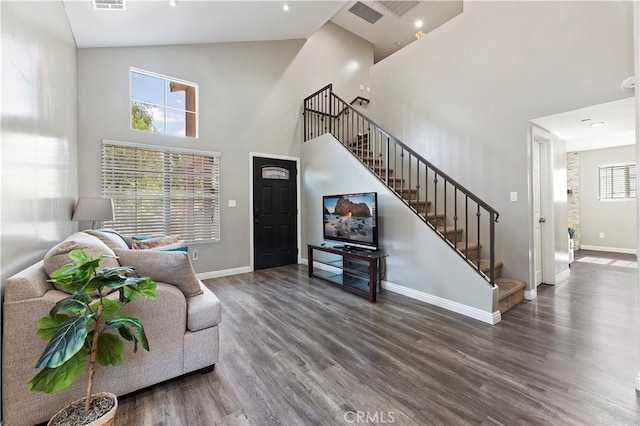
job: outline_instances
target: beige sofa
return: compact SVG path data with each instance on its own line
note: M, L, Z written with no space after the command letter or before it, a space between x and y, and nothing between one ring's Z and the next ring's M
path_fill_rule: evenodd
M157 282L156 300L138 298L125 307L125 313L140 317L149 340L150 352L139 350L135 354L131 345L127 343L123 362L119 367L97 368L93 392L108 391L120 396L195 371L209 371L218 360L219 344L218 325L221 319L221 307L219 299L195 277L187 253L144 250L130 250L126 242L116 235L97 231L87 231L75 234L49 251L43 260L8 279L6 283L3 306L2 368L2 422L3 426L30 425L47 421L58 410L70 402L83 397L86 387L86 371L70 387L52 394L28 391L27 382L38 372L34 367L47 342L36 337L36 324L39 318L47 314L56 302L67 295L48 282L47 266L55 255L59 256L73 248L82 248L94 257L101 252L118 254L121 266L133 266L143 276L149 276ZM109 296L117 297L117 291Z

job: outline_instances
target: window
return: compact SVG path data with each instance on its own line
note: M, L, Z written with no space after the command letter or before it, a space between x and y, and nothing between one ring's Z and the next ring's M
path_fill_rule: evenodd
M628 199L637 197L637 182L636 184L637 169L636 164L628 163L629 164L609 165L599 166L599 199L602 200Z
M177 136L197 137L197 108L198 88L196 84L137 69L131 67L130 74L130 84L131 128L141 130Z
M112 198L114 203L115 221L105 223L106 227L111 227L124 234L137 235L148 235L153 234L176 235L190 242L218 241L220 204L219 193L219 153L200 151L183 150L104 140L102 150L102 176L103 196Z

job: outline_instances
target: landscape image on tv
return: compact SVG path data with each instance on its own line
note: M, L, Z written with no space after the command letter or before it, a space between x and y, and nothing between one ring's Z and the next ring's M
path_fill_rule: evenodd
M337 238L343 240L349 240L370 243L374 242L375 212L375 198L368 194L361 195L326 197L324 199L324 234L325 238Z

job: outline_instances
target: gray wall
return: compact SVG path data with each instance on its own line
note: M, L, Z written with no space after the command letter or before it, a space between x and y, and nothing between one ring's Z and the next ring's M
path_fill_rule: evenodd
M530 225L528 200L529 186L528 121L535 118L627 97L619 88L621 80L633 74L633 19L631 2L465 2L464 13L372 67L372 118L497 209L502 214L496 228L497 257L504 262L503 275L529 281ZM510 202L511 191L518 192L518 202Z
M303 246L322 243L322 196L343 193L378 192L379 239L380 247L388 253L386 281L458 304L477 309L483 313L482 318L486 320L497 308L491 286L467 265L463 259L447 246L445 242L432 231L337 141L330 135L324 135L303 144L302 163L303 205ZM469 315L468 308L461 311Z
M349 100L359 95L359 84L369 85L369 69L373 62L373 48L371 44L329 22L308 40L230 43L159 47L80 49L78 55L80 164L80 196L97 196L101 194L100 172L100 145L103 138L221 152L221 243L192 245L190 249L198 249L200 261L194 262L195 270L200 273L246 267L250 264L249 205L249 153L254 152L299 157L302 140L301 117L302 99L329 83L333 83L337 93ZM129 67L135 67L199 83L199 139L179 138L132 130L129 126ZM237 200L237 208L227 208L229 199Z
M636 199L609 201L598 201L598 166L603 165L635 162L635 145L619 147L580 152L580 185L581 191L580 202L581 244L584 249L593 248L604 248L611 250L633 251L637 249L636 236L637 232L636 213ZM599 232L604 232L606 238L600 239Z

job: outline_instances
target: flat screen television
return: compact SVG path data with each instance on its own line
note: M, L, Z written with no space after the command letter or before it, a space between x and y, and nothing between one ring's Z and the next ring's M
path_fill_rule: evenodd
M323 196L323 236L324 240L334 241L344 243L345 248L360 248L374 250L378 249L378 226L377 203L377 192L360 193Z

